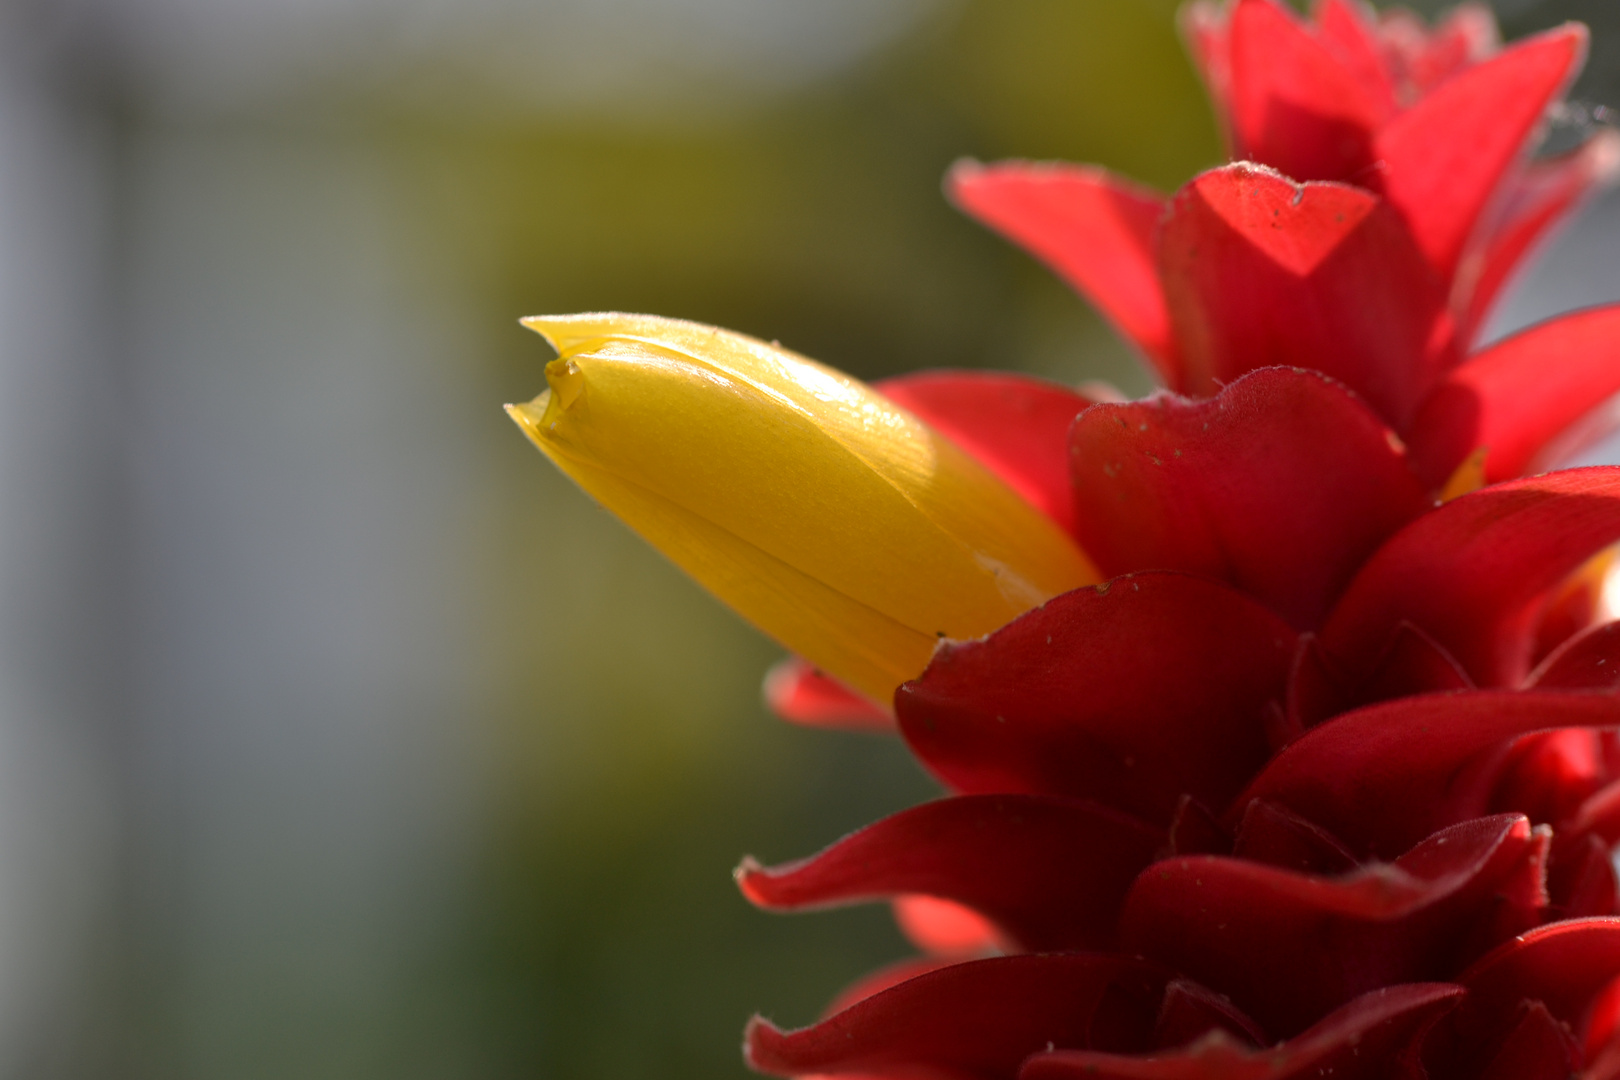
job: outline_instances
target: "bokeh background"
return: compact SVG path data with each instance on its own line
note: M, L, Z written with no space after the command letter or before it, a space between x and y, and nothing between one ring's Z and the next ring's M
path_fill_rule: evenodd
M739 856L795 857L933 790L893 742L789 729L759 705L759 675L777 653L554 474L499 411L541 389L545 345L515 324L526 313L617 308L686 316L770 337L869 378L927 366L992 366L1148 388L1130 356L1088 309L1032 262L954 213L939 195L940 174L958 155L1096 160L1166 189L1219 158L1219 145L1163 0L0 0L0 1076L38 1078L740 1078L739 1030L755 1008L797 1025L856 974L907 952L882 909L781 918L751 911L729 880ZM1505 306L1496 333L1562 308L1620 297L1620 202L1606 198L1551 251ZM1583 17L1598 34L1579 100L1620 106L1620 9L1610 0L1504 0L1498 11L1512 34Z

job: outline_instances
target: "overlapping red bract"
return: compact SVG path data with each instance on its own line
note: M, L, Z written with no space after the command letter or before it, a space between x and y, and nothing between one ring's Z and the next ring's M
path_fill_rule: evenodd
M1238 1080L1317 1077L1508 1080L1620 1078L1620 892L1609 850L1620 840L1620 623L1592 624L1595 557L1620 540L1620 466L1523 476L1594 432L1588 414L1620 389L1620 306L1573 313L1478 350L1479 328L1514 265L1616 165L1618 138L1604 131L1564 158L1529 161L1539 123L1582 62L1584 30L1566 26L1502 49L1484 8L1460 7L1431 31L1406 14L1373 15L1349 0L1323 0L1307 23L1273 0L1198 1L1183 22L1236 159L1165 198L1087 166L959 163L947 185L958 205L1029 249L1092 300L1159 373L1167 391L1138 403L1098 403L1020 376L926 373L885 387L1069 529L1110 580L1057 598L979 641L947 642L884 716L802 666L778 669L771 700L790 719L895 729L953 795L874 824L799 864L738 871L746 896L773 909L929 896L988 920L983 959L928 960L854 988L821 1023L790 1033L756 1020L745 1048L754 1067L777 1075L942 1080ZM1455 496L1472 467L1493 485Z

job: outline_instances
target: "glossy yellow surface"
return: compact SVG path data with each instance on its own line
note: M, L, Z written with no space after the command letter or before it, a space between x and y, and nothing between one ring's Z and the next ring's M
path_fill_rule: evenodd
M1099 580L1090 563L1066 534L950 442L864 384L785 349L718 328L648 315L593 314L526 319L560 354L546 368L548 391L508 411L541 450L586 491L752 623L822 669L884 704L898 684L920 673L941 636L959 639L985 634L1054 595Z

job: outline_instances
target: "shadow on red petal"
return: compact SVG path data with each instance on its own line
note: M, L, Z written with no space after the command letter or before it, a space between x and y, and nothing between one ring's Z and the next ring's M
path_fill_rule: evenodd
M1181 570L1226 581L1274 608L1298 628L1314 627L1363 561L1389 536L1433 505L1386 424L1341 384L1310 370L1274 368L1248 373L1211 400L1196 401L1165 395L1139 402L1093 405L1075 423L1068 439L1081 545L1106 575L1146 568Z
M1404 620L1422 629L1481 686L1520 686L1530 670L1538 618L1550 593L1597 551L1620 539L1620 467L1605 466L1564 471L1498 485L1464 495L1419 518L1384 544L1353 580L1322 631L1322 643L1354 676L1367 674L1390 635Z
M1252 798L1272 800L1326 829L1359 855L1390 858L1444 827L1484 815L1490 803L1497 777L1494 772L1469 768L1475 761L1524 734L1568 728L1620 728L1620 699L1607 695L1549 691L1472 691L1405 698L1346 713L1311 730L1281 751L1264 769L1227 813L1234 826Z
M1102 807L1071 800L1037 796L987 795L956 797L914 807L866 827L806 860L767 869L747 860L736 873L741 890L753 903L772 909L800 909L919 893L962 903L990 919L1024 949L1043 950L1108 947L1112 944L1119 908L1134 877L1164 848L1165 833Z
M903 734L925 766L957 791L1053 794L1093 800L1167 827L1184 794L1211 806L1224 806L1270 755L1264 713L1281 692L1296 638L1291 628L1261 606L1222 584L1175 573L1151 571L1062 595L978 641L945 643L922 676L897 691L896 706Z
M1473 681L1452 656L1420 628L1403 621L1395 627L1381 656L1372 666L1370 672L1348 698L1352 707L1416 694L1474 689Z
M1013 1076L1025 1057L1051 1048L1093 1048L1135 1053L1149 1048L1167 974L1146 961L1114 955L1052 954L994 958L947 966L883 990L810 1027L787 1032L756 1016L745 1034L745 1056L752 1068L770 1075L847 1074L939 1077L943 1080L996 1080Z
M1257 1047L1270 1042L1258 1024L1235 1006L1228 997L1186 979L1175 979L1167 985L1155 1029L1155 1048L1167 1048L1184 1046L1213 1032L1220 1032L1246 1045Z
M1169 827L1167 855L1210 854L1231 854L1233 838L1208 808L1189 796L1182 796Z
M1486 476L1491 483L1521 476L1561 433L1620 391L1620 304L1558 316L1491 345L1448 374L1423 403L1409 434L1412 459L1427 481L1438 486L1478 446L1487 447Z
M1527 686L1545 689L1620 690L1620 622L1608 622L1571 638L1544 659L1527 680Z
M1353 870L1358 862L1354 855L1330 833L1283 807L1262 799L1255 799L1248 803L1238 827L1231 854L1240 859L1299 873L1320 874L1340 874Z
M1480 1080L1567 1080L1576 1073L1581 1061L1581 1053L1567 1026L1559 1021L1539 1001L1528 1001L1521 1004L1517 1020L1491 1056L1488 1064L1480 1075Z
M1227 995L1273 1035L1291 1036L1350 999L1381 986L1446 978L1500 938L1531 926L1546 904L1541 880L1547 835L1534 833L1523 816L1507 815L1467 822L1435 834L1391 864L1371 865L1337 877L1300 874L1235 858L1197 857L1167 859L1147 869L1132 887L1122 915L1121 934L1126 946ZM1528 902L1540 904L1511 921L1502 920L1502 896L1519 898L1521 871L1533 876Z
M1572 1036L1571 1045L1580 1046L1589 1013L1620 970L1620 919L1571 919L1535 929L1505 944L1476 963L1456 980L1468 990L1467 998L1434 1035L1428 1056L1438 1075L1481 1075L1497 1055L1538 1054L1546 1060L1559 1041L1550 1037L1545 1020L1533 1016L1536 1005Z
M1019 1080L1314 1080L1330 1076L1337 1080L1417 1080L1422 1076L1414 1058L1425 1033L1464 996L1462 988L1447 984L1411 984L1373 991L1349 1003L1298 1036L1268 1050L1251 1050L1218 1033L1175 1053L1141 1057L1079 1052L1044 1054L1030 1060L1019 1074Z
M1589 834L1572 843L1561 843L1555 850L1550 864L1548 885L1553 911L1562 918L1606 917L1620 914L1620 882L1617 878L1608 845L1597 836Z

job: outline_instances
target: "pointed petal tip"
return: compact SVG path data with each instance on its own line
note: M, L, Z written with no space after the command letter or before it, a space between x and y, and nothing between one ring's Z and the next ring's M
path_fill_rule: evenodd
M891 733L895 730L892 709L882 707L878 703L821 672L798 657L789 656L772 665L763 680L762 693L765 705L780 718L796 724L865 733Z
M963 156L954 160L947 168L943 176L942 185L948 199L954 202L956 190L961 183L971 179L984 172L990 167L972 156Z
M773 907L765 889L760 888L761 880L769 874L769 870L752 855L745 855L732 872L733 879L744 898L755 907L768 910Z
M792 1065L784 1059L780 1052L785 1032L761 1014L755 1013L745 1027L742 1049L745 1064L752 1070L770 1075L789 1075Z
M558 322L568 319L568 316L535 315L520 318L518 322L521 326L542 336L553 349L559 351L555 334L555 327Z
M1585 147L1587 167L1595 185L1612 186L1620 177L1620 131L1613 128L1603 128L1592 135Z
M1584 23L1571 20L1514 43L1511 48L1554 43L1563 45L1568 51L1561 91L1565 92L1584 68L1590 52L1590 30Z
M504 411L519 427L529 439L538 445L542 443L541 422L549 403L550 393L549 388L528 403L508 403L503 406Z
M563 357L576 350L585 342L618 335L645 336L656 334L677 334L693 330L707 331L711 328L685 320L653 315L616 311L596 311L565 314L547 314L528 316L519 319L520 325L539 334Z

